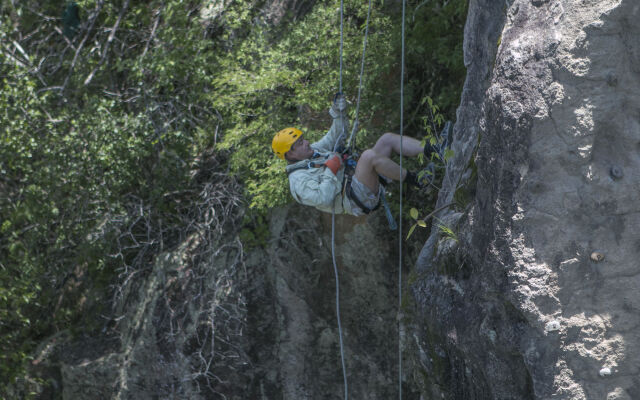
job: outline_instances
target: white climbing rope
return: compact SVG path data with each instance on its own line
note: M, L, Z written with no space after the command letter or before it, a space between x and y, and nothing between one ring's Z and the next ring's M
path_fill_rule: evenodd
M371 12L371 6L372 2L369 0L367 17L366 21L365 32L363 42L363 47L360 73L358 89L358 94L356 104L356 109L353 127L349 139L347 143L347 149L350 149L352 147L353 139L358 128L359 122L358 115L359 117L359 111L363 81L365 62L365 57L368 38L370 16Z
M400 164L400 177L402 177L403 165L403 115L404 109L403 105L404 101L404 78L405 56L405 16L406 0L402 0L402 5L401 54L401 72L400 95ZM398 312L401 316L402 308L402 258L403 242L402 238L403 204L402 181L400 179L399 211L399 220L398 240L399 244L398 289ZM399 400L402 400L402 341L401 328L402 320L398 317L398 372Z
M331 242L332 260L334 269L336 288L336 313L338 325L340 349L344 384L344 399L348 400L348 385L344 352L344 347L343 338L340 315L339 288L339 277L335 255L335 200L332 209L332 221ZM363 49L360 74L360 79L358 89L358 94L356 106L356 111L353 129L349 138L347 148L350 148L355 133L357 129L359 108L364 71L366 48L369 28L369 24L371 9L371 0L369 0L369 5L367 17L365 33L363 41ZM339 92L342 93L343 83L343 41L344 36L343 21L344 17L343 8L343 4L344 0L340 1L340 48L339 63L340 67L339 74ZM345 135L343 122L342 127L343 131L334 145L334 153L339 142Z
M344 386L344 400L348 400L348 385L344 353L344 347L340 314L339 289L339 277L335 255L335 198L332 210L332 223L331 242L332 260L335 274L336 292L336 313L338 325L340 350L343 376ZM343 60L343 0L340 0L340 46L339 63L340 67L339 74L339 92L342 93ZM341 127L343 131L334 145L334 153L337 145L344 134L344 122Z
M341 0L340 5L340 46L339 69L339 92L342 93L342 89L343 61L343 4L344 0Z
M348 386L346 372L344 353L344 349L342 332L340 315L339 290L339 282L338 271L335 256L335 202L332 211L332 238L331 242L332 258L335 276L336 290L336 311L338 324L339 336L340 349L344 383L344 399L348 400Z

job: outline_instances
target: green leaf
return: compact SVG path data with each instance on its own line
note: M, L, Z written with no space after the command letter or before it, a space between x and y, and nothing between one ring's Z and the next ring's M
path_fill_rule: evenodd
M410 239L409 238L415 229L415 227L418 225L414 224L410 229L407 235L406 239Z
M419 220L417 221L417 225L418 225L422 227L426 228L427 226L426 222L423 220Z
M445 161L449 161L453 157L455 153L454 151L450 149L446 149L445 152L444 157Z
M418 218L418 210L415 208L411 208L410 210L410 214L411 218L416 219Z

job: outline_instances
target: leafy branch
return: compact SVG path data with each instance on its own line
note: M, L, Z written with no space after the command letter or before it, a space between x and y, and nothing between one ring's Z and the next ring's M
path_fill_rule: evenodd
M406 238L407 240L411 236L416 227L419 226L425 228L427 227L427 221L440 211L451 206L455 204L454 202L447 204L438 208L434 210L428 214L423 218L419 219L419 211L415 208L410 208L410 214L411 218L416 221L410 228Z

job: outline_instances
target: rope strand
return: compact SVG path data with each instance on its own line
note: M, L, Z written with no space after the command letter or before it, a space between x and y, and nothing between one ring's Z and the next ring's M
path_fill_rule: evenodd
M365 57L367 44L368 40L369 24L371 11L371 5L373 1L369 0L368 10L365 31L363 42L363 48L359 81L358 92L354 122L351 134L347 143L347 148L349 149L356 145L353 140L359 124L359 120L358 120L360 104L361 94L363 84L363 80L365 63Z
M343 87L342 83L343 67L343 11L343 6L344 0L341 0L340 5L340 46L339 69L339 92L342 93L342 89Z
M348 385L344 353L344 348L341 323L340 314L339 291L339 278L335 254L335 201L332 210L332 223L331 242L332 260L335 274L336 292L336 313L338 325L340 349L342 367L344 386L344 400L348 400ZM344 0L341 0L340 5L340 46L339 63L340 67L339 74L339 92L342 93L343 69L343 4ZM342 123L342 127L343 131L334 145L334 151L335 153L335 148L344 134L344 123Z
M403 139L404 85L405 51L405 16L406 0L402 1L402 24L401 39L402 43L401 50L401 72L400 95L400 174L402 177L403 167ZM398 273L399 277L398 284L398 313L402 316L402 260L403 242L402 237L403 231L402 227L403 217L403 204L402 181L400 181L399 212L399 228L398 232L399 250L399 262ZM402 321L400 317L398 320L398 372L399 400L402 400L402 331Z
M340 349L344 384L344 399L348 400L348 385L344 352L344 347L341 323L340 314L339 291L339 277L335 255L335 202L332 211L332 223L331 242L332 260L334 269L336 286L336 312L338 325ZM358 118L364 70L366 49L368 36L371 7L371 0L369 0L369 5L367 17L365 33L363 41L363 49L357 99L355 116L353 129L348 141L347 148L350 148L356 131L358 126ZM344 20L343 4L344 0L340 1L340 48L339 63L340 67L339 74L339 92L342 93L343 87L343 64ZM334 153L341 138L345 136L344 123L342 125L343 131L334 145Z
M344 353L344 349L342 332L340 314L339 291L339 279L338 272L335 255L335 204L332 210L332 237L331 241L332 257L333 264L334 268L336 288L336 311L338 324L339 336L340 349L342 366L343 371L344 389L344 399L348 400L348 388L346 372Z

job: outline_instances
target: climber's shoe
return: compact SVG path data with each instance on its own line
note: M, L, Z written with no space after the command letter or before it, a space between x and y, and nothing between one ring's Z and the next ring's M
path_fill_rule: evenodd
M430 160L433 153L437 153L439 152L439 148L437 144L433 145L432 146L428 140L423 149L423 152L426 160Z
M427 167L420 171L416 172L408 171L406 176L405 181L408 185L420 189L424 189L428 188L431 183L434 179L435 175L435 164L431 161L427 166Z

